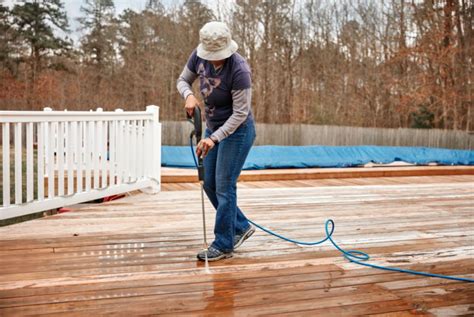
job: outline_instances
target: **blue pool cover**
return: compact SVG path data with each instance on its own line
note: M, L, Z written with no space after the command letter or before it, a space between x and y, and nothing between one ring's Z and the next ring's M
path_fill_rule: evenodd
M474 165L474 150L455 150L438 148L418 147L372 146L272 146L253 146L244 166L246 170L258 169L281 168L335 167L349 167L363 165L370 162L384 164L396 161L402 161L414 164L424 165L430 163L436 163L444 165ZM189 146L162 146L162 166L173 167L195 167Z

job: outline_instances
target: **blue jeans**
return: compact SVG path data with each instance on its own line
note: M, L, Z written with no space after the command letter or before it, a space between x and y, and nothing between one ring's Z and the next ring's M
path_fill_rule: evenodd
M252 118L248 118L235 132L217 144L208 154L204 159L204 189L209 199L217 211L214 229L215 239L211 246L223 252L231 252L233 249L235 235L244 233L249 227L249 223L237 205L237 197L236 193L237 185L237 180L240 174L245 161L256 136L254 122ZM206 137L208 137L213 133L208 129L206 129Z

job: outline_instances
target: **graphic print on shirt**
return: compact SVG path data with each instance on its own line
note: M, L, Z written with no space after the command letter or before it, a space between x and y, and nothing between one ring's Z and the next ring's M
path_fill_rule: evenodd
M214 88L217 88L221 83L221 79L217 77L217 78L208 77L208 75L206 71L203 63L200 63L198 67L198 74L200 78L200 90L205 102L207 103L207 97L213 92ZM209 117L213 117L214 115L215 106L211 105L207 105L209 106L205 108L206 113Z
M198 69L198 74L200 77L200 91L206 101L207 97L213 92L214 88L217 88L221 83L221 79L217 77L218 78L215 78L209 77L206 71L203 63L200 63Z

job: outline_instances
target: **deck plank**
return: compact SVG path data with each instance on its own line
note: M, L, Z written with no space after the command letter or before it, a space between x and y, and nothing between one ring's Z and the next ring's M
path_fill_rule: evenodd
M190 183L163 184L163 192L157 195L138 194L104 204L92 205L71 212L0 228L0 316L18 316L31 314L106 315L125 315L152 314L201 316L212 315L233 316L266 315L292 316L299 315L324 316L330 315L419 316L470 314L474 305L474 285L460 282L415 276L360 267L343 259L329 244L315 247L301 247L272 238L259 231L235 253L234 258L210 264L211 275L206 273L203 264L195 260L196 251L202 246L199 184ZM425 176L366 178L308 179L277 181L239 182L239 205L255 221L292 238L307 240L321 240L325 220L332 217L336 223L334 239L345 248L362 250L371 254L373 263L457 276L474 277L474 244L472 238L473 227L474 175ZM208 225L214 221L214 212L207 202ZM210 224L207 233L212 236Z

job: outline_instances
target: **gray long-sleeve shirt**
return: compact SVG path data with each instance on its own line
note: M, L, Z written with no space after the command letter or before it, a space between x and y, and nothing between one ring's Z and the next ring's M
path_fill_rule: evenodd
M208 128L212 131L212 137L216 139L220 142L227 137L236 131L239 126L251 115L251 92L250 71L244 59L236 53L227 59L225 63L220 70L216 71L210 62L198 58L194 51L177 80L177 88L182 97L185 99L193 93L191 85L199 76L200 82L200 90L206 106L206 120Z

